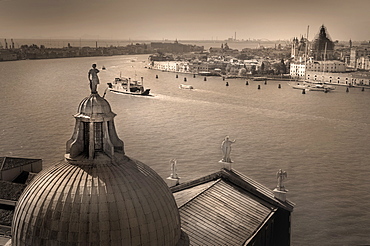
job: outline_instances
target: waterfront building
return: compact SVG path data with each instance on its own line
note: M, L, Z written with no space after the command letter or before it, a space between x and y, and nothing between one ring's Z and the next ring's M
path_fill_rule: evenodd
M276 175L278 183L275 189L271 190L237 171L232 167L233 163L230 157L230 147L222 149L225 157L216 165L221 165L221 170L195 180L169 187L159 175L147 165L126 155L123 142L117 135L114 122L115 116L108 101L97 93L93 93L82 100L74 117L76 122L71 139L67 141L65 158L39 173L26 188L17 202L12 223L12 237L6 245L197 245L290 245L291 213L295 205L285 198L287 191L282 183L287 174L281 170ZM170 178L179 179L174 166Z
M190 64L190 70L191 72L196 74L204 72L208 73L211 75L219 75L223 73L225 73L226 65L227 67L228 62L223 61L219 60L220 61L214 61L200 62L202 61L197 62L195 61Z
M171 72L185 73L189 73L190 71L190 66L188 62L172 61L152 61L149 65L150 68L152 69Z
M362 56L358 58L356 64L356 68L360 70L365 70L370 71L370 55L366 55L368 56Z
M310 60L312 61L307 62L307 71L320 72L326 72L335 73L342 72L346 72L346 66L344 62L334 60L328 61L314 61Z
M355 72L337 73L327 72L327 73L311 71L307 71L306 74L306 80L310 82L324 82L326 83L339 85L346 86L370 86L370 74L368 73Z
M317 81L333 84L348 86L366 86L370 85L370 74L365 72L346 72L346 67L344 63L339 61L311 61L306 64L302 62L298 63L290 63L290 77L299 80L304 80L310 82L319 82Z
M292 78L299 79L305 79L306 67L305 63L301 62L297 62L295 63L291 63L290 66L290 75Z
M163 71L181 73L192 73L196 74L200 73L205 72L209 73L213 75L218 75L223 71L225 70L227 63L225 62L220 62L206 61L208 62L198 61L189 62L183 61L154 61L150 62L148 67L151 69L159 70Z
M355 69L366 70L370 70L369 64L370 54L370 45L369 43L365 43L359 46L352 47L350 51L350 62L349 66Z
M261 66L262 62L256 59L251 59L249 60L243 60L244 66L249 73L251 73L255 71L259 70L259 69Z
M14 51L6 49L0 49L0 61L12 61L17 60L17 55Z

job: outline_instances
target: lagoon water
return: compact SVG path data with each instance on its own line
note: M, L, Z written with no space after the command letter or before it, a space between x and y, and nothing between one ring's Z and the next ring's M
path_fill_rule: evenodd
M292 245L361 245L370 244L370 150L370 119L369 114L370 90L362 91L358 88L353 88L347 93L343 86L330 93L312 92L302 94L300 90L291 89L284 81L252 81L246 86L245 80L229 79L229 86L219 77L197 77L181 74L176 78L174 73L144 69L147 55L134 56L95 57L45 60L29 60L0 63L0 114L0 156L11 156L35 158L43 158L44 168L63 158L65 151L65 143L71 137L75 121L73 117L81 100L89 94L87 75L92 63L97 63L99 69L104 65L107 69L100 72L101 83L98 88L100 95L104 94L106 84L120 75L135 78L144 77L144 85L152 90L153 97L130 96L107 92L106 97L116 115L115 122L118 134L125 144L126 154L147 164L165 178L170 174L169 160L175 157L178 161L178 172L182 182L188 181L216 171L220 168L218 161L222 158L220 144L226 135L236 140L231 154L234 168L272 189L277 185L276 173L280 168L289 173L285 185L289 191L287 196L296 206L292 215ZM194 86L195 90L181 90L178 85L184 82L184 77L188 77L186 83ZM278 83L283 87L278 89Z

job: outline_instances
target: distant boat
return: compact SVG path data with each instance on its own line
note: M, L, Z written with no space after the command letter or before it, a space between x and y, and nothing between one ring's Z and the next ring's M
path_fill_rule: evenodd
M211 76L211 72L205 71L200 71L199 73L198 71L198 75L207 76Z
M253 80L256 81L263 81L267 80L267 77L254 77Z
M193 89L195 88L191 85L184 84L180 84L179 88L182 89Z
M299 82L294 84L288 83L293 89L297 89L304 90L302 89L309 91L321 91L328 92L336 89L334 88L336 87L320 82L307 82L299 83Z
M106 70L105 65L104 67L103 65L102 70Z
M198 75L205 76L221 76L221 69L214 69L214 71L200 71L199 70Z
M141 81L136 81L138 80L131 81L131 78L119 77L120 78L115 78L115 80L111 83L107 83L110 91L115 92L126 94L136 95L149 96L150 90L151 89L145 89L143 85L143 77L141 77Z
M302 82L302 84L298 82L299 83L291 84L293 83L288 83L288 85L292 87L294 89L299 89L303 90L304 89L308 89L308 85L307 84L303 84Z
M326 91L324 92L335 90L335 86L329 85L322 82L314 82L306 84L308 85L310 91Z

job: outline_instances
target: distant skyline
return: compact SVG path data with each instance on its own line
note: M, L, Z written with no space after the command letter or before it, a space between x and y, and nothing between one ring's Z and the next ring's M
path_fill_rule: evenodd
M0 38L12 39L78 39L157 40L224 40L235 37L240 40L245 39L289 40L295 37L305 36L309 25L309 39L312 40L318 32L322 23L326 26L330 37L334 40L346 41L350 39L354 41L361 41L370 40L370 20L368 12L370 8L370 0L317 0L303 1L279 0L251 1L231 0L218 2L209 0L190 0L184 1L166 0L149 1L145 0L5 0L0 0Z

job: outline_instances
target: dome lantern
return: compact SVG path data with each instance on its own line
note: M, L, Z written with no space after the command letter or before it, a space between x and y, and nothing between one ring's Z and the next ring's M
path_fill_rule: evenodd
M99 153L103 153L112 158L115 154L124 154L123 141L118 138L115 128L114 121L115 114L111 110L109 103L97 93L93 93L89 96L82 100L78 108L78 112L74 116L76 120L75 128L71 138L66 145L66 158L74 159L78 158L81 159L85 158L91 160L96 159Z

